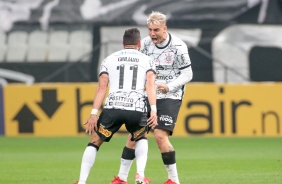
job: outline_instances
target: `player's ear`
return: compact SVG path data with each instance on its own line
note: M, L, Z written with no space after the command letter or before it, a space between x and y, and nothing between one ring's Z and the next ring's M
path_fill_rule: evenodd
M138 41L138 50L140 50L141 46L141 41Z

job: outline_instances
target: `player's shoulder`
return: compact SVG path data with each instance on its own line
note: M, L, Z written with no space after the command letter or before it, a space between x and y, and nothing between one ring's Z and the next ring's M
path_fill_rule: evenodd
M103 61L104 64L111 63L113 62L111 61L115 61L117 57L118 58L121 54L121 50L114 52L109 55L106 57L105 58Z
M146 45L150 44L154 44L153 43L150 36L148 36L144 37L141 41L141 44L146 44Z
M117 51L116 51L110 54L105 58L108 59L106 58L118 57L116 56L120 55L121 50Z
M177 36L173 34L169 33L171 37L171 41L173 45L178 46L183 46L187 47L186 43L180 38Z
M140 54L142 54L142 58L143 58L148 61L151 61L153 59L147 55L143 53Z
M140 57L142 61L148 61L152 60L151 57L150 57L144 53L140 52L142 51L137 51L140 53L139 57Z
M148 67L149 66L153 65L153 59L147 55L140 52L142 55L140 58L140 60L139 65Z

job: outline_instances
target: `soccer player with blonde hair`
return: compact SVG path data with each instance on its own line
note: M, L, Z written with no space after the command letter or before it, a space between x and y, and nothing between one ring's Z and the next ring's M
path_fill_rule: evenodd
M156 76L157 94L157 105L158 125L153 128L154 136L160 151L163 162L168 174L168 178L165 184L180 184L176 164L176 153L169 139L173 132L185 90L185 84L191 81L193 76L192 68L187 46L181 39L167 31L166 19L166 15L160 12L154 11L148 16L147 23L149 36L142 39L140 51L145 54L151 57L156 67L157 77ZM110 184L119 184L127 180L129 170L133 161L135 155L139 153L135 149L135 142L131 141L129 135L121 157L121 163L118 177L120 182L113 182Z

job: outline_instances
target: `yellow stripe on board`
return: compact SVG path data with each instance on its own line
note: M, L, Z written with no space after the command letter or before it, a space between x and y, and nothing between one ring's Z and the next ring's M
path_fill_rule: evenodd
M282 83L261 83L239 84L225 84L223 85L211 83L191 83L186 86L186 91L179 114L175 130L173 136L282 136ZM51 83L49 84L37 84L29 86L25 85L8 85L4 87L4 124L6 136L30 135L37 136L68 136L77 135L84 132L83 122L87 119L90 113L95 92L97 87L97 83ZM121 132L125 131L124 126Z

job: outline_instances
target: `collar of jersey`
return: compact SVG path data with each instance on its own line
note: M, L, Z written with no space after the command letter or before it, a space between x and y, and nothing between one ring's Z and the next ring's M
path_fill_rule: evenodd
M167 44L161 47L159 44L155 45L158 49L162 49L165 48L170 44L171 40L171 35L172 34L168 33L169 40L168 40Z

